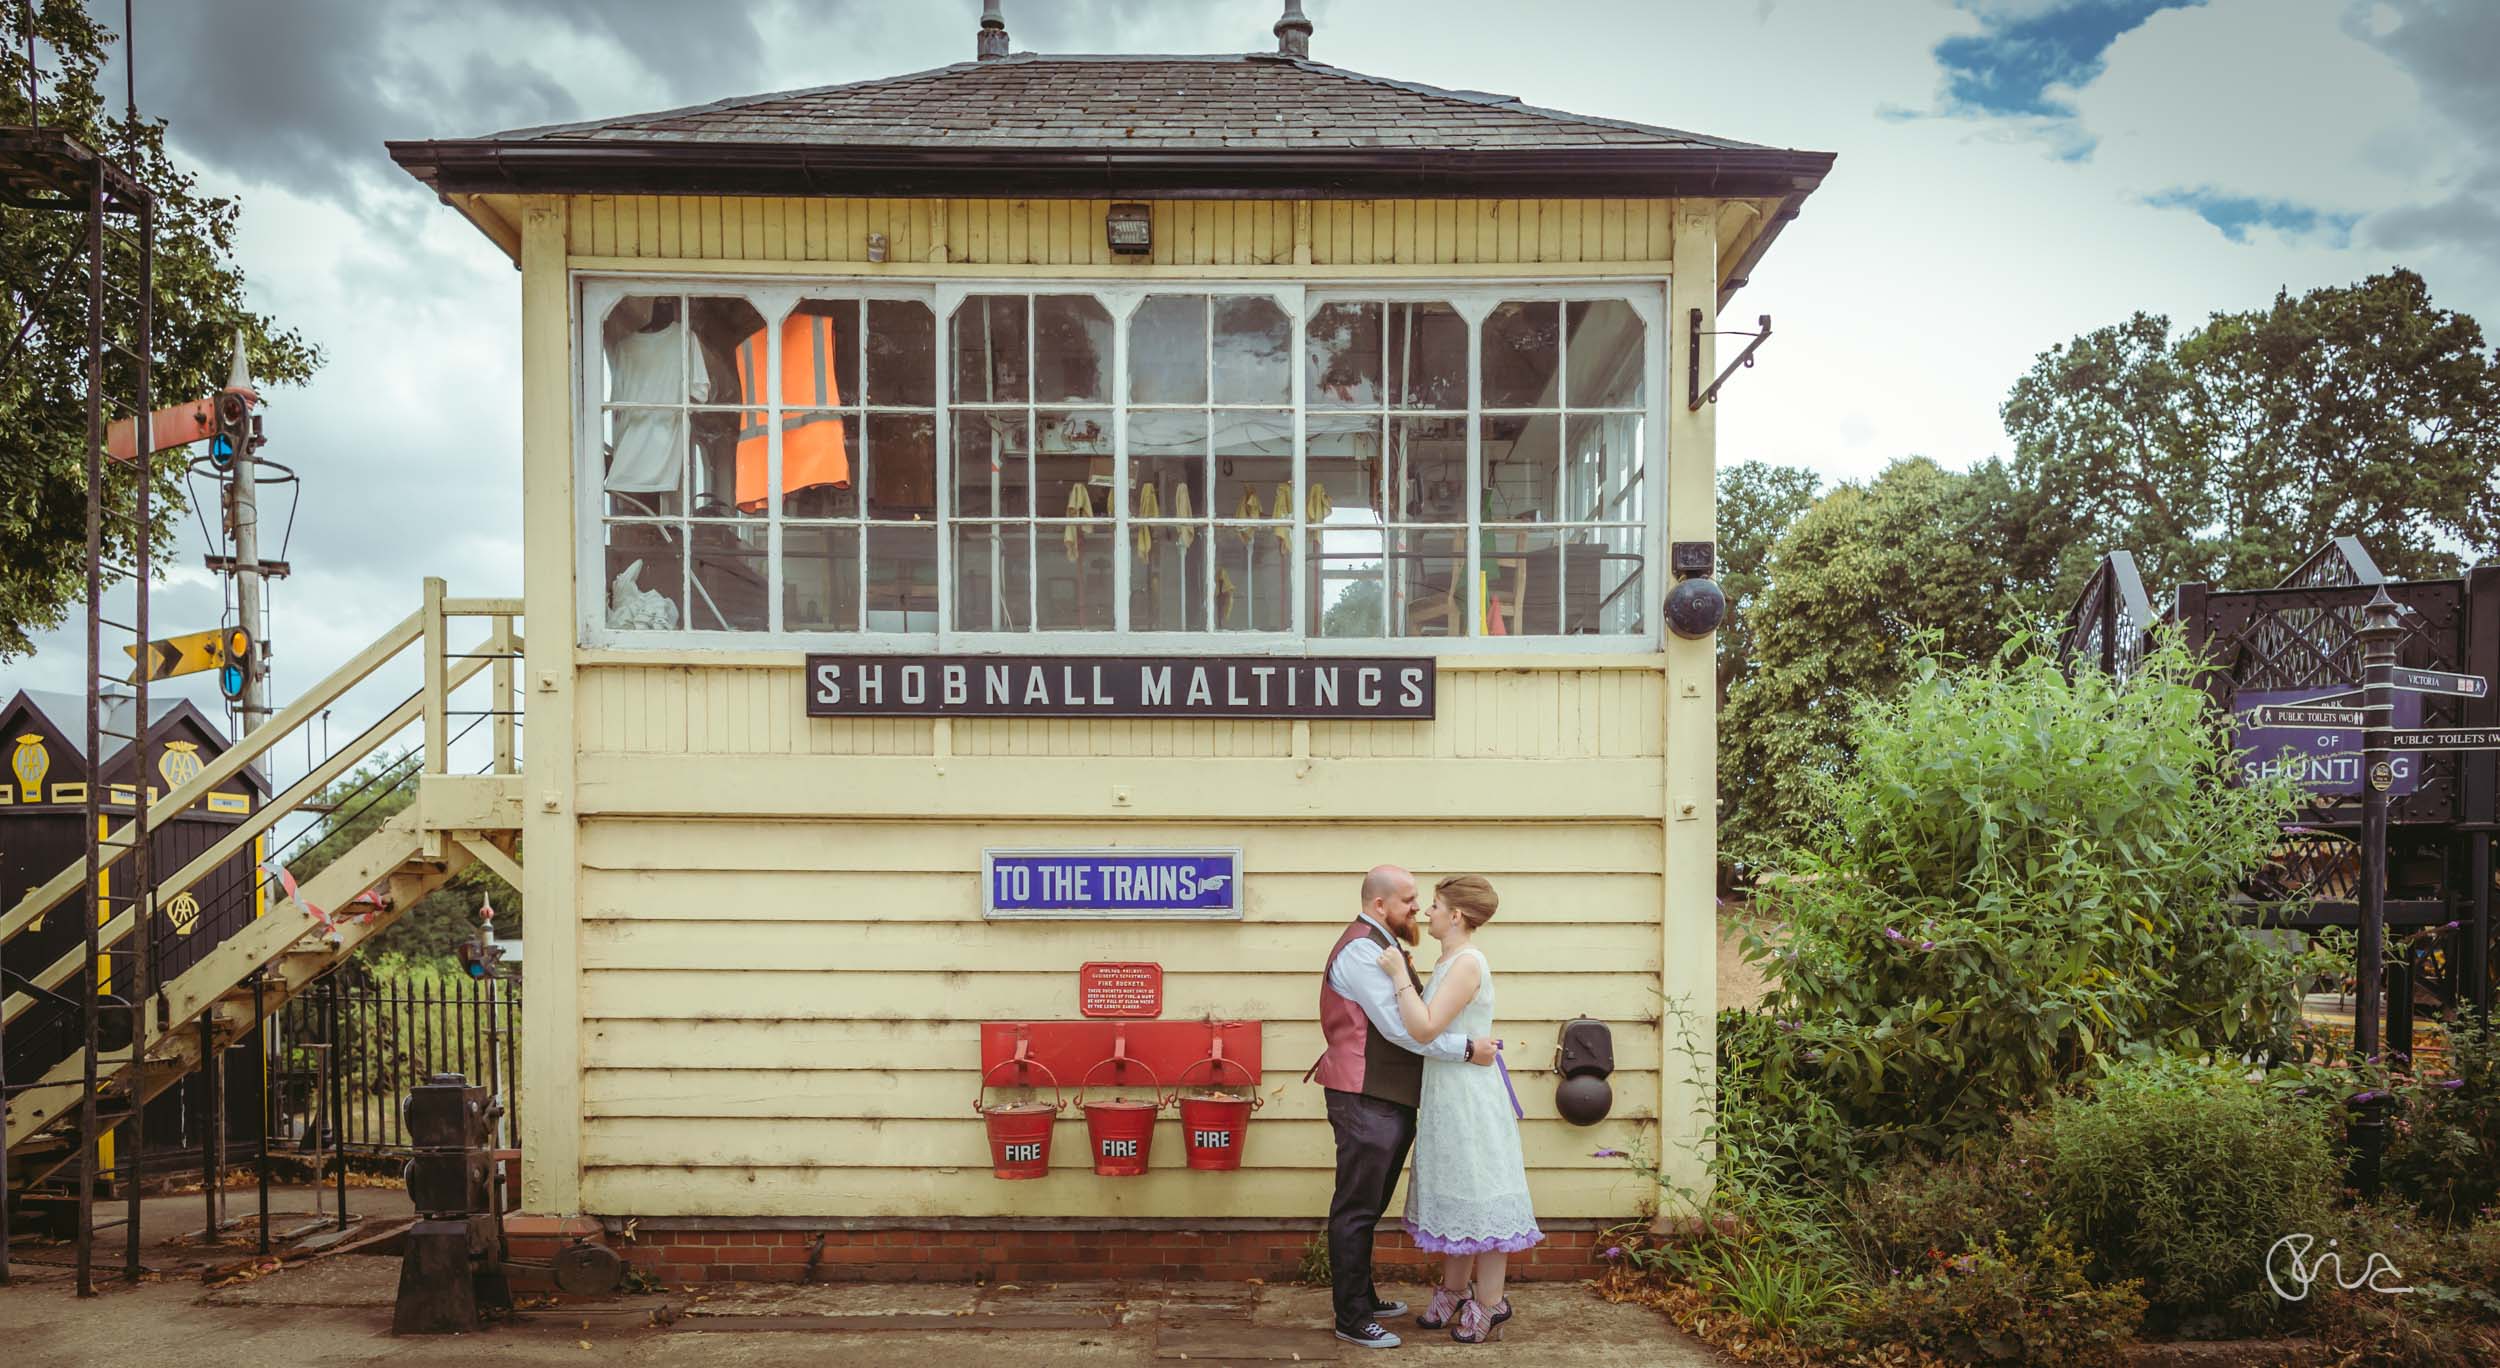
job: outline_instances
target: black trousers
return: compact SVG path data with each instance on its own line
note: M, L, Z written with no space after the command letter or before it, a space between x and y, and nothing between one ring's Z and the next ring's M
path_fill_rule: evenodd
M1339 1328L1354 1329L1370 1321L1377 1296L1372 1280L1375 1229L1387 1206L1416 1134L1415 1109L1352 1092L1325 1090L1327 1112L1336 1143L1336 1181L1327 1225L1335 1319Z

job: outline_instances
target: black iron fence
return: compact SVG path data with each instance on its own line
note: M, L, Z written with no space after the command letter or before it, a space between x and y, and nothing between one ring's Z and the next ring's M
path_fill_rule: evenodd
M490 1087L505 1109L495 1136L498 1147L512 1147L518 1134L521 982L511 978L473 979L462 976L387 978L363 976L353 966L324 978L285 1006L271 1063L273 1145L345 1151L351 1158L395 1153L411 1146L399 1105L411 1088L438 1072L461 1073L472 1085Z

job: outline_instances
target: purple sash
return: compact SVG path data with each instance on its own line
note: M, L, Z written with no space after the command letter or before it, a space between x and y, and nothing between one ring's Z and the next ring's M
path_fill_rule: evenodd
M1518 1098L1507 1069L1506 1061L1501 1052L1502 1041L1496 1039L1496 1066L1500 1074L1513 1109L1515 1119L1524 1120L1524 1111Z

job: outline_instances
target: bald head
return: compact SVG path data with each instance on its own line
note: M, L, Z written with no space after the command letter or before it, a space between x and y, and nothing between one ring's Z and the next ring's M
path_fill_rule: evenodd
M1372 868L1363 879L1361 911L1382 923L1393 935L1411 944L1420 938L1416 927L1417 895L1415 879L1411 872L1400 866L1385 864Z

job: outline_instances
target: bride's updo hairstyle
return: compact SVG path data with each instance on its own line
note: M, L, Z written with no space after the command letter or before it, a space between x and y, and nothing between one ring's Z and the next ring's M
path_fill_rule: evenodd
M1479 929L1493 917L1498 907L1498 896L1489 881L1480 876L1469 874L1445 878L1436 885L1435 895L1460 914L1470 931Z

